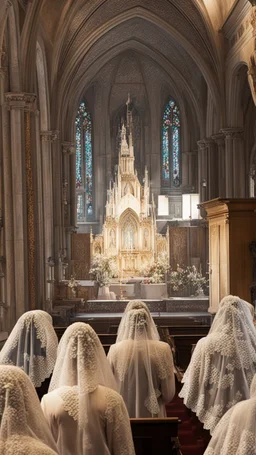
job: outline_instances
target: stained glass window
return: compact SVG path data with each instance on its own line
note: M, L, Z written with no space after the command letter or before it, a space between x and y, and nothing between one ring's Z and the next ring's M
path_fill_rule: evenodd
M180 186L180 118L178 106L176 104L171 98L165 106L163 115L162 120L162 152L161 156L162 160L162 182L164 186Z
M92 122L91 115L86 104L83 100L79 106L79 107L75 123L76 123L76 177L77 199L77 217L78 221L84 221L93 215L93 169L92 146Z

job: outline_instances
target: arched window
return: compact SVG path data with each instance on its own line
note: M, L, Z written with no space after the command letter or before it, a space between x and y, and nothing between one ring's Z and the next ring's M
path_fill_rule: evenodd
M180 120L179 108L171 98L165 106L163 115L162 120L161 130L162 138L161 162L162 180L162 185L168 187L174 186L177 187L180 185Z
M92 119L86 104L83 100L79 106L79 107L76 119L76 179L77 205L77 221L85 221L93 217L93 170L92 147Z

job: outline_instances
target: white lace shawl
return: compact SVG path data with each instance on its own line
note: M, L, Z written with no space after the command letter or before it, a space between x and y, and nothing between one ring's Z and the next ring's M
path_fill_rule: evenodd
M222 417L215 429L211 440L204 455L256 455L256 377L255 375L251 385L251 398L236 404Z
M96 433L100 434L101 426L97 415L93 420L91 417L90 394L100 385L113 389L117 388L115 380L101 343L97 335L90 325L81 322L77 322L68 327L62 337L59 344L56 363L48 391L52 391L63 386L77 386L79 399L78 408L78 423L80 431L79 436L78 447L82 446L85 454L90 454L90 448L92 445L92 435ZM71 401L66 398L64 393L63 398L66 404L65 410L75 418L73 412L74 406Z
M133 300L129 302L128 303L124 312L118 328L117 337L116 342L122 341L127 338L126 329L126 320L128 312L135 309L143 309L147 312L149 317L148 324L148 337L153 340L159 340L159 334L156 326L146 303L140 300Z
M37 439L27 436L22 436L13 436L8 439L4 442L0 442L0 455L25 455L23 454L30 455L57 455L57 452L52 450L52 449Z
M57 449L50 431L41 409L39 401L36 392L32 383L28 377L20 368L14 366L0 365L0 417L1 421L0 432L0 441L7 451L8 447L15 446L17 438L24 438L20 441L26 443L26 438L34 438L45 444L50 448L57 452ZM34 442L30 440L30 445Z
M54 367L56 359L58 342L57 336L52 325L52 319L49 314L41 310L33 310L25 313L20 317L13 329L0 353L0 364L4 364L15 365L23 369L30 378L35 387L39 387L46 378L50 377Z
M86 429L81 429L78 424L79 420L79 394L77 386L64 386L44 396L42 400L42 407L50 427L54 429L55 434L58 441L58 450L62 455L66 455L65 439L70 437L70 431L72 431L73 438L72 447L72 452L77 455L94 454L111 454L134 455L134 450L129 418L125 405L120 395L113 390L105 387L99 386L96 391L90 393L89 402L89 412L91 425L86 425ZM86 437L81 434L84 431L90 431L90 445L86 447L86 452L82 447L81 441ZM78 425L69 430L70 424L67 419L63 418L62 411L62 407ZM62 406L56 406L56 394L61 398ZM79 428L80 433L80 438L76 438L75 435ZM69 444L69 454L71 448Z
M198 342L194 351L189 365L183 378L184 385L179 395L183 398L186 406L194 411L200 420L204 423L204 427L212 432L220 419L230 408L238 402L249 397L249 388L253 377L256 371L256 333L248 305L237 297L229 296L222 301L209 334Z
M173 360L171 351L169 345L160 341L151 339L151 322L147 311L143 309L129 310L125 319L123 328L124 340L111 346L108 357L119 386L119 392L123 396L131 417L141 417L145 416L143 408L146 408L151 416L158 416L160 412L159 398L160 396L162 401L160 386L162 380L170 383L168 394L168 401L170 401L175 393ZM131 410L131 407L136 407L135 416ZM132 399L133 405L129 406Z

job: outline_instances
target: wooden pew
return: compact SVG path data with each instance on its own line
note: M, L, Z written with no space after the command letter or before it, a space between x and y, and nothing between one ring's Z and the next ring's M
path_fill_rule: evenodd
M177 455L180 453L178 447L179 446L178 439L178 427L179 421L178 417L174 417L170 418L131 418L130 420L132 431L134 444L136 455Z

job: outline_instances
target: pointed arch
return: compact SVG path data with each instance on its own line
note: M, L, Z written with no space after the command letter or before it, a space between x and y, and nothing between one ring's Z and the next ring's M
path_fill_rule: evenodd
M177 187L181 185L180 164L180 114L178 106L172 98L170 98L165 105L162 118L161 131L161 179L163 187Z
M78 110L75 122L76 130L76 181L77 203L77 221L79 222L89 220L93 218L93 158L92 135L92 116L85 101L81 101Z

